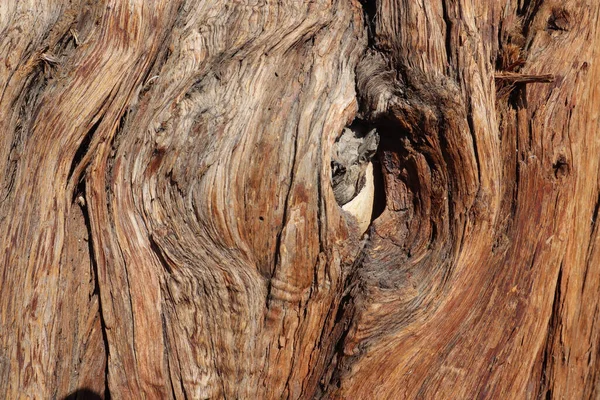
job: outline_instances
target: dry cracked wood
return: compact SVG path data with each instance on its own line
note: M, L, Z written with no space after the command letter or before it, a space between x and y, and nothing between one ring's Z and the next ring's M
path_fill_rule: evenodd
M110 398L595 398L600 396L598 310L600 283L600 233L597 221L600 204L600 4L595 1L336 0L276 1L9 0L0 2L0 398L61 398L84 388ZM365 237L356 219L336 202L332 188L331 163L336 139L357 119L381 135L374 170L374 204L356 212L373 218Z

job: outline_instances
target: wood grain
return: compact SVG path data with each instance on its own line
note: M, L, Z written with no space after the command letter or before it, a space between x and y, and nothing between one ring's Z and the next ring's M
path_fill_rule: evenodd
M598 398L600 255L599 211L600 5L593 1L333 0L309 1L74 0L0 1L0 296L0 398L62 398L93 393L105 398L347 398ZM355 198L359 209L343 209L334 196L331 174L336 142L344 130L357 122L380 136L376 158L369 164L368 190Z

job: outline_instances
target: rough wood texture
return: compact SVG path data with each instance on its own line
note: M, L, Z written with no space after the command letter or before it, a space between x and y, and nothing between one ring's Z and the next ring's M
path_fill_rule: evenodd
M0 1L0 231L0 398L62 398L83 389L112 398L532 398L599 398L600 233L597 221L600 204L600 5L597 1L371 0L266 1L12 0ZM346 213L334 197L332 173L336 139L357 120L381 136L375 161L360 166L373 168L372 196L356 197L357 209ZM374 219L362 237L364 215Z

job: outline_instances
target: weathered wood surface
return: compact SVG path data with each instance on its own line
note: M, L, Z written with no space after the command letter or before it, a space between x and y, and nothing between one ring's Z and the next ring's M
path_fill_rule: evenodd
M591 398L599 398L600 233L597 222L600 199L600 4L596 1L335 0L299 1L7 0L0 3L0 398L61 398L83 388L111 398ZM356 120L380 135L379 149L372 163L374 185L367 185L359 207L348 214L336 201L331 183L335 141ZM373 220L364 237L357 217L372 213Z

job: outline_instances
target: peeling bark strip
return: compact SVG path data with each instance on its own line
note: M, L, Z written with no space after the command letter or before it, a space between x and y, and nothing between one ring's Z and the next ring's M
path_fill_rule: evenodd
M20 1L0 1L0 245L0 398L56 398L90 394L108 398L595 398L599 396L599 348L600 234L598 226L600 167L600 4L594 1L332 0L296 2L89 0Z

